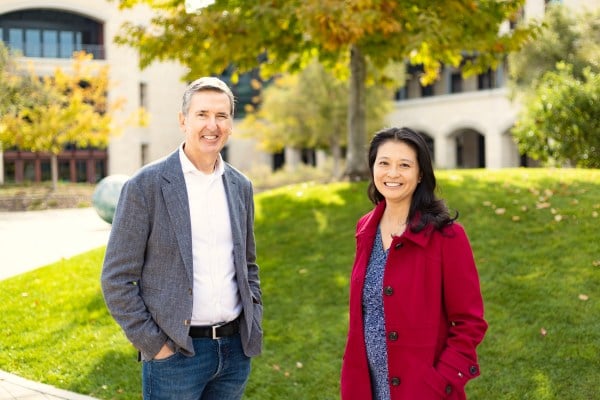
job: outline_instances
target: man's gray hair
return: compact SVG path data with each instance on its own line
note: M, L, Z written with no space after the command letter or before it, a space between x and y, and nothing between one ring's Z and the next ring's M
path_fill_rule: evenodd
M188 114L192 96L196 93L203 91L216 91L224 93L228 96L231 105L230 112L233 118L235 108L234 103L235 99L231 90L227 84L221 80L215 77L202 77L190 83L187 87L183 95L183 98L181 111L184 116Z

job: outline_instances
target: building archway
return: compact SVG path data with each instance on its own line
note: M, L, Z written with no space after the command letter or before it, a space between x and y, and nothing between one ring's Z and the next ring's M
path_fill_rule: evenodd
M485 136L474 129L464 128L454 132L451 136L454 140L455 164L457 168L486 168L485 147Z

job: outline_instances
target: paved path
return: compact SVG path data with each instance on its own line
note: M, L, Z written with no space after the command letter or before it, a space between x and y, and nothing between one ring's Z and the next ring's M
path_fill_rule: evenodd
M8 278L84 252L106 244L110 230L110 225L102 220L92 208L19 212L0 212L0 280ZM0 370L0 400L96 400L91 397L62 390L50 386L27 380Z
M0 371L0 400L96 400L94 398L55 388L55 387L26 380L15 375Z
M0 280L58 261L63 258L68 258L100 246L106 244L110 230L110 225L102 220L97 214L93 208L82 208L78 209L67 209L40 211L14 212L0 212Z

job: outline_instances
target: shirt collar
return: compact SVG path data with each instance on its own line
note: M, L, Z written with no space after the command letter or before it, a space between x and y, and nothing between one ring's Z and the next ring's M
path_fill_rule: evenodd
M179 156L182 168L183 174L189 173L200 174L206 176L223 176L225 168L224 162L219 152L214 171L210 174L206 174L196 168L192 162L188 158L183 149L184 143L179 146Z

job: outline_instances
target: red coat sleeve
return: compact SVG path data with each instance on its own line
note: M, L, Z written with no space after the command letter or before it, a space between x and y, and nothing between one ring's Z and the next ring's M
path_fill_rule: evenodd
M443 301L449 324L449 334L446 345L439 358L436 368L439 373L450 382L456 389L463 390L466 383L479 375L479 366L477 361L476 348L482 340L487 329L487 324L483 317L484 310L478 274L470 244L464 229L460 225L455 223L450 227L449 231L444 233L442 248L443 276Z

